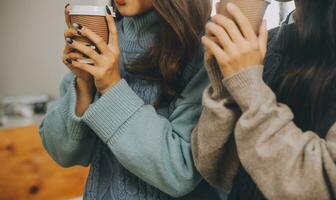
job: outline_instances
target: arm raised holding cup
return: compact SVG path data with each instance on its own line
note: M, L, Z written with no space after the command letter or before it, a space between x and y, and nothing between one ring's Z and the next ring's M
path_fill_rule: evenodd
M223 188L227 193L232 189L232 185L239 168L240 163L234 138L234 130L241 113L240 109L225 86L222 80L233 76L246 69L256 65L262 64L266 52L267 36L267 31L264 22L260 27L260 34L255 33L254 29L247 18L235 4L227 4L229 18L220 14L213 17L206 27L207 35L201 38L206 50L205 55L206 67L212 84L204 91L203 98L203 111L199 123L193 132L192 137L192 149L195 163L197 168L205 179L214 186ZM220 11L218 3L217 10Z
M74 49L68 44L65 47L63 54L63 62L76 76L76 85L77 97L76 116L82 116L87 108L92 102L95 89L92 75L87 72L72 66L72 60L76 60L83 59L84 55ZM77 31L71 24L71 20L69 14L70 9L69 4L65 8L65 19L68 29L64 34L65 39L71 37L76 36L80 36Z
M76 165L88 166L91 162L94 150L96 149L97 137L94 133L83 121L80 117L94 100L95 87L92 76L88 73L82 70L77 69L70 64L69 60L76 60L85 58L84 55L79 52L74 50L70 45L66 45L64 50L63 61L66 66L70 69L72 73L67 74L60 84L60 99L52 103L48 107L48 112L39 129L43 144L48 152L57 163L64 167L70 167ZM72 35L79 36L76 30L71 25L69 14L69 5L67 5L65 9L65 20L69 29L65 32L65 37Z
M39 131L44 145L54 160L62 166L67 167L75 165L82 165L86 166L90 164L94 150L96 149L97 137L94 133L83 121L82 116L93 101L94 101L96 89L94 79L92 75L76 66L81 65L83 60L88 59L82 51L89 52L94 52L95 56L98 53L92 48L92 44L89 44L82 41L75 42L70 38L75 37L82 37L80 33L76 28L72 26L69 14L70 8L68 4L65 9L65 19L68 29L64 34L65 38L68 42L64 50L63 61L66 66L70 69L72 73L67 74L60 85L60 100L55 102L48 108L48 112L40 127ZM81 51L77 50L73 47L85 47ZM112 18L109 14L107 18ZM88 65L93 68L94 66Z

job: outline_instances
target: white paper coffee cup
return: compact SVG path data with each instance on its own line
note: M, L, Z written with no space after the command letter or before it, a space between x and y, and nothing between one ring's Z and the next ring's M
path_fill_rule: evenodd
M80 25L90 29L104 40L107 45L109 41L109 31L108 24L106 18L106 7L101 6L83 5L70 5L70 9L71 8L69 12L71 24L75 23L80 24ZM94 45L88 38L79 36L72 38L77 41L83 42L86 44ZM92 62L94 61L88 59L83 59L79 62L90 64L94 63ZM110 7L111 12L113 11L113 7ZM113 12L114 16L116 15Z

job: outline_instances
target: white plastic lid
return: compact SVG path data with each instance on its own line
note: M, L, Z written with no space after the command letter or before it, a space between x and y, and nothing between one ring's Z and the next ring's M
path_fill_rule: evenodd
M104 5L104 7L100 6L96 6L80 5L71 5L71 8L69 14L72 15L88 15L101 16L105 16L106 14L106 9ZM111 12L113 12L112 15L115 16L115 14L112 7L110 7Z
M107 5L111 5L111 1L109 0L69 0L70 5L79 5L96 6L105 7Z

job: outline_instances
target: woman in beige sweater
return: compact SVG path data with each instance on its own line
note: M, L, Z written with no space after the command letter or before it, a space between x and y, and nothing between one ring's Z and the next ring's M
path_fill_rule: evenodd
M229 200L246 199L274 199L278 200L299 199L335 199L336 185L336 107L335 103L336 97L336 1L332 0L302 0L296 2L295 24L285 25L275 30L271 31L266 58L267 34L265 24L261 28L260 33L256 35L245 17L236 6L229 4L228 10L234 18L236 23L222 16L215 16L207 26L208 35L202 38L206 49L206 61L213 57L218 61L218 66L208 62L207 67L211 83L204 93L203 100L204 109L198 125L193 133L192 150L197 169L209 183L230 193Z

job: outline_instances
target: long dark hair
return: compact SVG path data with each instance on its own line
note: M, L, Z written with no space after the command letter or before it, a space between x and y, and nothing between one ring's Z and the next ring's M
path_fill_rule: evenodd
M325 137L328 130L336 118L336 104L335 100L336 94L336 7L336 0L298 0L299 5L295 14L296 23L287 30L283 42L283 53L285 57L282 68L281 66L282 71L272 85L273 90L276 91L277 95L279 101L288 105L292 110L295 116L294 120L297 125L304 130L311 130L317 132L321 137Z
M293 112L296 125L305 131L309 130L317 132L320 137L324 138L329 128L336 120L336 41L336 0L296 0L299 5L295 14L295 24L285 25L281 26L279 30L279 34L275 34L275 43L271 42L271 50L270 57L279 58L276 54L280 54L284 59L274 60L270 58L267 62L272 61L273 63L266 63L267 67L271 67L276 62L281 61L280 65L275 76L268 74L270 77L265 76L266 80L275 92L279 102L283 103L289 106ZM230 194L229 199L246 199L257 200L266 199L245 169L241 166L233 184L233 189Z
M161 85L162 91L162 96L158 99L156 107L160 106L161 102L167 102L179 96L183 88L179 76L188 62L194 58L201 56L200 53L201 45L200 36L204 33L205 25L210 16L211 10L211 0L153 0L153 7L160 17L159 30L155 43L152 48L149 49L147 53L135 61L131 66L127 68L127 71L133 74L139 75L146 80L154 81Z

